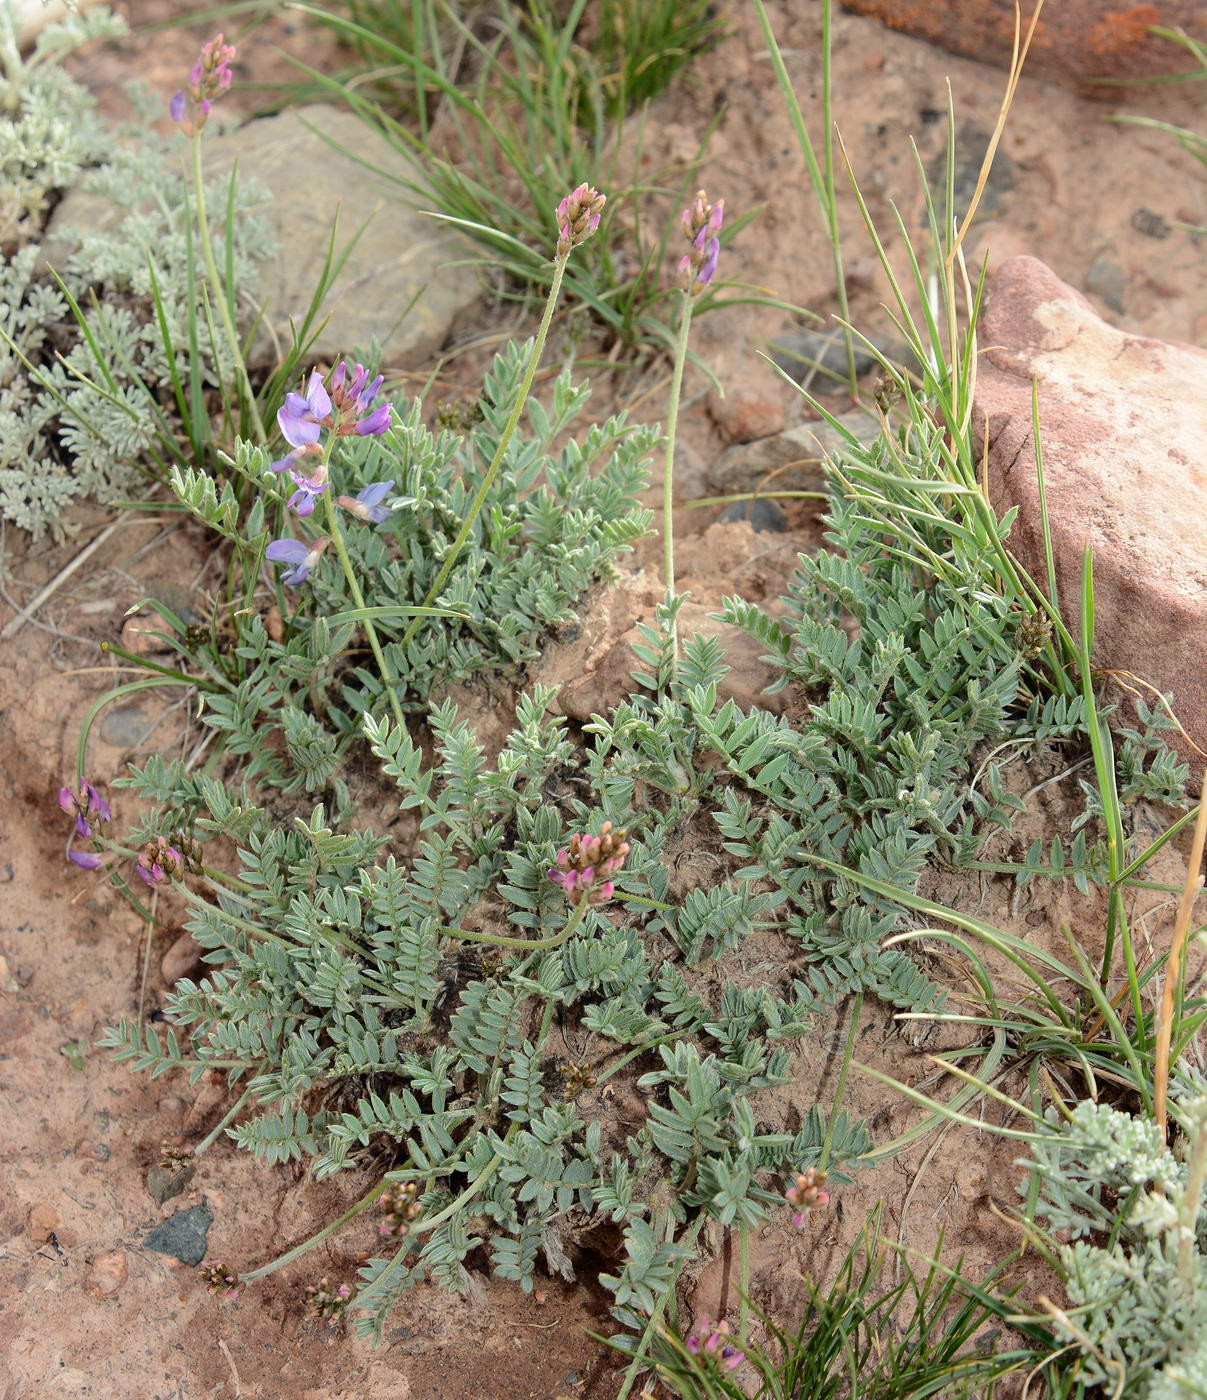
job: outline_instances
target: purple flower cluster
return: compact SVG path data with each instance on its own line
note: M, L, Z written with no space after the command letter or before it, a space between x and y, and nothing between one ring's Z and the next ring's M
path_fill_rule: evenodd
M599 193L584 182L561 201L554 212L559 234L556 250L557 257L565 257L576 246L584 242L597 231L607 196Z
M693 1356L701 1357L722 1371L733 1371L745 1361L745 1353L733 1345L728 1323L722 1320L710 1333L708 1323L701 1326L698 1333L690 1334L685 1343L688 1353Z
M188 136L193 136L203 128L212 109L213 102L230 87L232 80L230 65L236 54L235 47L224 42L224 35L219 33L217 37L203 46L198 60L190 71L186 87L177 91L170 101L169 109L172 119Z
M72 840L76 837L87 839L93 836L93 822L108 822L111 818L110 807L92 784L84 780L77 795L65 786L60 789L59 802L60 809L74 817L73 835L67 841L66 858L78 867L86 869L98 869L104 860L99 853L72 850Z
M705 192L701 190L697 194L692 205L682 211L681 224L684 235L691 246L678 265L679 285L685 290L696 292L711 281L716 269L720 250L719 233L724 217L724 199L713 205L708 204Z
M387 401L373 406L384 380L381 374L370 380L368 370L359 363L351 368L341 360L326 381L318 369L311 372L304 393L289 393L277 416L278 425L291 450L270 465L274 472L288 471L296 489L286 503L298 516L307 517L313 513L319 499L330 487L327 463L333 439L340 436L374 436L386 433L391 423L392 407ZM310 544L287 537L272 541L267 548L268 559L292 565L282 576L282 582L291 587L304 583L329 542L326 536ZM339 496L338 504L364 523L379 524L389 518L390 509L382 503L395 484L392 480L368 484L355 497ZM300 469L307 458L320 459L309 471ZM329 436L325 447L321 440L325 429Z
M567 847L557 851L556 866L548 871L548 878L561 887L572 905L577 906L584 901L594 906L605 904L614 894L614 885L610 877L621 869L631 848L623 831L613 831L612 822L604 822L597 836L584 836L576 833L570 837Z

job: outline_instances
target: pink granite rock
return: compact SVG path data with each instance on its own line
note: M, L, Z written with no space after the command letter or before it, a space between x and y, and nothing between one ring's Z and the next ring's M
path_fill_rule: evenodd
M1019 256L1006 261L992 273L988 304L978 332L981 351L974 416L982 434L987 426L990 490L996 509L1021 508L1009 546L1036 579L1045 575L1031 413L1031 379L1038 383L1041 437L1061 611L1076 633L1084 547L1093 551L1096 606L1094 665L1104 671L1129 671L1163 692L1172 692L1175 713L1195 743L1207 750L1207 353L1195 348L1126 334L1101 320L1086 300L1037 259Z

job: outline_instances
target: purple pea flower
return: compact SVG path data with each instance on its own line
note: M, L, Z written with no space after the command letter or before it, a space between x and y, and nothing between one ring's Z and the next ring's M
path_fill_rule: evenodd
M322 537L309 546L293 537L274 540L267 546L266 557L275 562L287 563L293 566L281 574L281 581L288 586L295 587L304 583L325 549L329 541L327 537Z
M288 393L284 404L278 411L277 419L281 432L293 448L305 450L318 442L321 427L330 424L333 406L320 374L315 370L311 373L305 396L295 393ZM282 470L289 459L273 464L273 470Z
M703 1356L706 1362L711 1362L723 1371L733 1371L745 1361L745 1353L731 1344L731 1336L727 1322L721 1321L703 1341L698 1333L687 1337L685 1348L691 1356ZM708 1324L703 1324L700 1328L701 1334L709 1331Z
M84 838L92 836L92 829L87 818L91 816L98 820L107 822L111 819L110 808L94 786L86 781L82 783L78 796L65 786L60 789L59 804L62 811L75 815L75 830L77 835Z
M313 513L317 499L328 487L326 468L320 465L310 477L291 469L290 475L297 489L286 504L299 515L305 517Z
M228 90L233 79L230 64L236 56L235 47L224 43L224 37L221 33L203 46L198 59L190 70L186 87L177 91L169 102L169 111L172 119L187 135L192 136L201 131L212 109L213 101Z
M711 282L716 269L720 250L719 233L724 217L724 199L713 205L708 204L705 192L700 190L691 206L682 210L681 225L685 236L691 245L690 251L680 261L677 269L679 285L685 290L694 293Z
M103 863L103 857L99 853L89 852L83 852L69 849L66 853L68 860L80 868L92 870L99 868Z
M380 504L384 497L392 490L394 482L390 480L370 484L357 493L356 497L342 496L337 498L338 504L362 521L374 524L379 524L388 519L391 513L389 508Z

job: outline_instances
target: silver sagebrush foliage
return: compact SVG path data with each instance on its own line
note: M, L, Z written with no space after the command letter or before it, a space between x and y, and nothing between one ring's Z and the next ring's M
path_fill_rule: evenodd
M1207 1149L1207 1098L1199 1095L1184 1100L1175 1116L1181 1129L1175 1152L1165 1145L1155 1121L1098 1103L1081 1102L1066 1119L1049 1109L1050 1137L1033 1145L1030 1165L1041 1181L1036 1213L1050 1229L1070 1232L1074 1240L1057 1248L1069 1296L1068 1306L1055 1320L1059 1334L1079 1350L1078 1378L1128 1400L1189 1400L1203 1394L1202 1383L1207 1376L1207 1255L1202 1171L1195 1175L1190 1162Z
M0 266L0 516L38 536L57 529L64 506L82 496L111 502L170 454L157 416L171 399L173 373L186 386L195 372L202 390L225 383L232 373L229 350L205 313L196 231L190 231L191 199L178 154L144 128L115 134L98 120L90 93L49 61L92 38L122 35L125 23L98 9L46 29L29 61L14 60L13 11L0 0L0 48L6 74L0 80L0 243L23 243ZM71 186L112 201L125 211L110 227L60 231L70 250L54 274L39 266L40 219L49 196ZM249 212L259 200L252 186L242 182L235 192L232 266L235 291L250 284L254 263L269 250L267 229ZM216 182L207 192L213 207L225 210L228 187ZM215 220L211 231L222 240L223 222Z

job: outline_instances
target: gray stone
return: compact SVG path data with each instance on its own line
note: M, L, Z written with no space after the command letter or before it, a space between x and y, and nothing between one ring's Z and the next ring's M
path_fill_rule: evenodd
M309 362L331 361L357 350L369 354L376 344L380 363L400 367L420 362L437 350L481 301L482 289L472 270L453 265L473 249L443 222L420 212L421 199L406 189L403 181L422 182L422 169L354 115L323 104L293 109L205 140L205 167L209 180L225 179L237 159L240 172L267 190L267 200L255 210L276 238L276 253L258 265L254 293L263 301L265 324L250 354L254 364L274 364L291 343L290 319L300 324L322 272L332 226L338 215L337 252L357 238L317 317L326 320L308 352ZM68 234L72 228L113 229L126 212L109 201L72 190L53 213L41 254L52 267L64 263L74 245Z
M722 495L769 490L822 490L826 484L821 464L823 456L837 451L846 441L844 435L823 419L754 442L735 445L722 452L712 465L708 474L709 485L714 494ZM872 442L879 434L879 423L863 410L852 410L836 420L861 441Z
M808 382L811 390L821 392L846 388L848 367L845 340L840 329L826 332L802 329L777 337L768 344L773 362L798 383ZM857 340L854 345L854 361L857 375L864 375L880 362Z
M107 711L100 727L100 738L107 744L121 750L137 749L146 739L152 724L144 710L137 705L128 705Z
M966 209L974 196L991 139L991 132L975 123L965 123L960 126L957 138L954 171L954 199L956 209ZM1006 196L1016 184L1014 161L1000 148L996 151L980 203L981 218L989 218L1001 212ZM941 208L947 168L947 148L945 143L927 164L927 173L936 204Z
M144 1247L177 1259L189 1266L198 1266L205 1256L209 1231L213 1218L207 1206L202 1204L175 1213L148 1234L143 1241Z
M1127 275L1121 265L1108 257L1098 257L1086 273L1085 286L1087 291L1098 297L1117 313L1122 314L1125 309L1125 297L1127 286Z
M431 205L406 189L404 182L422 183L422 169L352 113L314 104L255 121L211 143L206 152L207 171L220 177L235 160L271 191L271 202L261 211L278 239L278 254L261 268L260 283L272 292L265 312L287 346L290 317L301 318L319 279L333 221L338 215L340 248L367 222L322 309L331 318L314 343L309 358L330 360L376 342L382 363L398 366L419 362L441 346L457 323L472 313L483 293L473 270L452 265L472 251L464 238L419 208Z
M732 502L722 513L718 520L724 523L747 521L755 533L766 532L783 533L787 528L787 518L782 509L773 501L762 497Z

